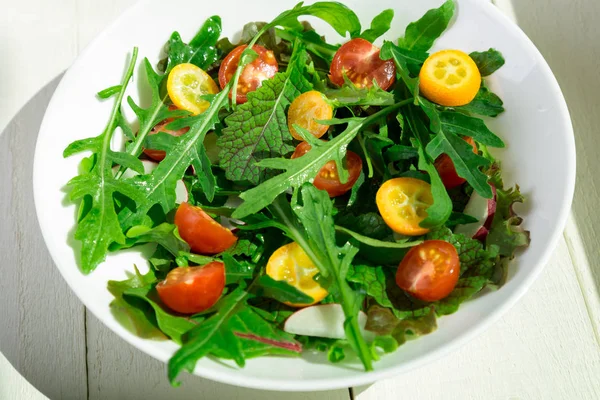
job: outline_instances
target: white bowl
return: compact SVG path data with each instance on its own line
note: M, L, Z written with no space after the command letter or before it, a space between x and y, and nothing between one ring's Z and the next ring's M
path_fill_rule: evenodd
M520 210L525 218L525 227L531 231L532 244L512 263L508 282L498 291L486 294L463 305L456 314L441 318L436 332L404 345L396 352L376 363L374 372L364 373L357 362L332 366L324 358L308 355L302 358L266 357L252 360L242 369L206 357L199 362L195 371L197 375L224 383L262 389L297 391L332 389L367 384L420 366L456 349L486 329L521 297L539 274L548 260L563 230L572 200L575 178L575 153L573 132L567 108L561 91L547 63L522 31L486 1L458 0L458 19L436 44L435 48L458 48L469 52L494 47L501 50L508 62L489 81L494 91L503 98L507 111L489 124L505 140L508 148L498 154L503 162L506 182L518 182L528 201ZM174 343L140 339L123 328L111 314L109 306L112 296L105 287L108 279L123 279L135 264L146 265L138 251L131 251L112 256L89 276L83 275L77 266L72 235L75 207L65 201L64 184L76 174L79 157L62 158L63 149L74 140L97 135L103 130L113 101L99 102L95 97L95 92L120 82L128 54L134 45L155 65L165 42L173 30L179 31L184 39L191 38L205 18L215 14L222 16L224 35L232 36L248 21L269 20L283 10L292 7L297 0L212 1L182 0L167 5L161 0L137 2L85 50L63 77L47 110L40 132L34 160L34 188L36 208L42 232L53 259L68 284L92 313L125 340L153 357L166 362L177 348ZM385 38L397 39L407 23L420 17L427 9L439 6L442 0L381 0L377 2L349 0L347 4L354 9L366 27L374 15L386 8L396 9L395 24ZM137 99L145 79L141 69L136 69L135 83L130 85L130 94ZM332 30L316 22L315 27L333 40L342 41Z

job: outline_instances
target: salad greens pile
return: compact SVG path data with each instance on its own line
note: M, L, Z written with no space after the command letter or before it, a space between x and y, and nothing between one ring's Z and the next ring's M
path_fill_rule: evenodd
M319 17L343 37L363 38L371 42L386 34L393 23L393 10L383 10L364 31L355 12L337 2L301 3L267 23L250 23L244 27L241 42L249 44L241 56L234 77L218 94L204 96L211 105L199 116L173 108L165 87L169 71L182 63L193 63L215 78L222 60L236 46L222 36L219 16L209 17L188 44L174 31L165 47L165 57L155 70L147 58L143 62L152 101L143 109L130 97L125 100L136 115L140 127L135 134L123 115L123 100L137 62L138 51L134 48L121 83L97 93L99 98L115 101L108 123L100 136L76 141L63 152L65 157L84 152L92 153L81 161L79 174L68 183L70 199L79 204L75 238L81 242L81 270L87 275L103 262L110 252L145 244L155 245L148 273L135 272L127 281L109 281L108 288L115 298L111 306L118 321L142 338L171 339L182 346L169 361L169 378L173 384L182 370L192 371L200 358L208 356L232 360L241 367L248 358L274 354L294 356L311 349L326 352L330 361L339 362L351 351L368 371L383 352L391 352L406 341L435 330L437 316L455 313L460 304L486 288L497 288L504 282L508 264L517 249L530 241L512 207L523 200L518 188L506 189L501 178L500 163L491 156L487 147L504 147L504 142L487 127L482 117L496 117L504 111L502 100L483 84L473 102L459 107L442 107L419 94L419 72L437 38L445 31L454 16L455 4L450 0L407 26L404 36L384 41L379 57L395 62L396 83L387 91L377 86L357 87L349 80L339 87L328 80L329 65L340 45L329 43L300 17ZM297 242L319 269L315 280L330 293L321 303L339 303L344 310L346 339L329 339L290 334L282 329L284 321L296 311L286 303L310 303L311 297L283 281L278 281L265 274L266 263L277 248L291 241ZM455 246L460 260L460 279L449 297L433 302L419 301L398 287L394 277L399 263L411 247L430 239L444 240ZM169 311L157 295L156 286L174 267L200 265L216 260L225 263L226 285L220 300L208 310L190 316ZM396 177L411 177L431 183L433 202L420 226L430 229L426 235L411 237L394 234L378 212L374 196L383 182ZM172 218L177 205L176 186L183 179L190 204L198 206L218 220L228 220L235 225L236 245L213 257L194 253L180 236ZM303 157L289 159L297 143L290 134L285 113L294 99L310 90L322 91L336 110L336 117L321 123L329 124L328 141L317 140L303 128L298 131L312 147ZM248 102L236 105L236 92L243 67L258 57L251 45L260 44L273 51L281 71L248 95ZM335 161L341 183L349 180L345 157L348 149L358 153L366 164L349 194L332 199L311 182L329 160ZM484 241L453 233L453 227L475 220L462 211L473 191L486 199L496 197L496 212ZM447 191L433 162L445 153L467 184ZM482 76L489 76L505 63L499 51L491 50L470 53ZM148 174L142 162L145 147L165 151L167 156ZM167 119L171 130L190 129L177 138L163 132L151 135L152 128ZM125 149L114 151L109 145L118 128L127 138ZM359 311L367 314L366 330L375 334L375 340L366 341L358 322ZM462 136L473 137L479 150L475 153Z

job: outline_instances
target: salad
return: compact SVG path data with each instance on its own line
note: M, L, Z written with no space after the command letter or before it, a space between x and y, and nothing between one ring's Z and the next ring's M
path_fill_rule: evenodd
M65 158L86 151L77 176L67 183L71 200L79 205L75 238L80 241L81 271L88 275L112 252L141 245L153 248L146 274L136 270L126 281L108 281L114 315L124 326L143 338L171 340L181 345L168 364L168 375L173 385L181 371L193 371L197 360L207 356L232 360L241 368L249 358L267 355L297 356L306 351L322 351L332 363L356 356L367 372L383 354L395 351L403 343L436 330L436 318L456 312L460 304L484 290L499 289L517 249L528 245L530 239L512 205L523 200L518 188L504 187L500 164L487 149L506 146L504 141L487 127L483 118L494 118L504 111L502 100L486 86L486 78L505 64L502 55L494 49L475 49L469 54L452 48L430 53L430 48L452 21L456 5L450 0L409 25L402 38L384 38L381 47L372 44L387 33L393 23L394 10L383 10L365 30L352 10L338 2L301 3L270 21L246 24L238 44L221 37L221 20L217 15L207 19L188 44L174 31L164 49L165 58L155 67L146 59L142 60L151 97L147 109L124 97L139 55L134 47L121 83L98 92L98 98L115 103L105 128L99 136L76 141L64 149ZM344 38L342 45L329 42L299 17L319 17ZM126 138L123 149L110 148L115 134ZM128 106L138 119L132 126L123 113Z

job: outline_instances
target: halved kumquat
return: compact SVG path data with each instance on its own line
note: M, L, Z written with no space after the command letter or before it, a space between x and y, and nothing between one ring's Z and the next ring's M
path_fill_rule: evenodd
M219 92L219 88L211 77L203 70L195 65L188 63L176 65L170 72L167 81L167 90L171 100L177 108L189 111L195 115L202 113L209 107L210 103L201 97L208 94L215 94Z

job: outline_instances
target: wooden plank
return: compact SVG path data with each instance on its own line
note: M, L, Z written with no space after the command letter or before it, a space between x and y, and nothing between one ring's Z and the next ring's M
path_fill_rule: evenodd
M349 393L347 389L321 392L303 393L289 393L273 392L242 388L219 383L186 374L181 377L182 385L177 388L170 387L166 374L166 365L129 345L107 328L92 315L88 314L87 322L89 365L89 400L111 399L146 400L171 398L196 400L201 399L277 400L284 398L288 400L349 400Z
M561 240L551 262L538 280L517 306L508 313L485 333L457 351L427 366L403 375L376 383L369 387L354 388L355 399L370 400L401 397L408 399L467 399L476 400L513 399L543 400L560 399L600 399L600 349L588 320L585 306L564 240Z
M25 105L0 136L0 242L2 277L0 284L0 322L0 348L3 354L28 381L51 398L82 398L86 396L84 315L84 308L63 280L48 254L37 223L33 200L32 175L32 157L41 120L50 98L59 80L59 76L41 90Z
M597 127L599 113L597 105L600 91L600 81L597 76L597 65L600 58L600 46L598 42L600 35L600 29L597 22L600 18L600 3L596 0L575 0L567 2L559 0L550 0L543 2L519 1L514 2L514 10L520 25L540 50L550 65L560 84L569 106L576 136L577 156L577 182L573 207L574 219L565 233L567 238L590 314L590 319L595 326L596 334L600 331L600 263L598 256L600 245L600 176L597 172L600 138Z

